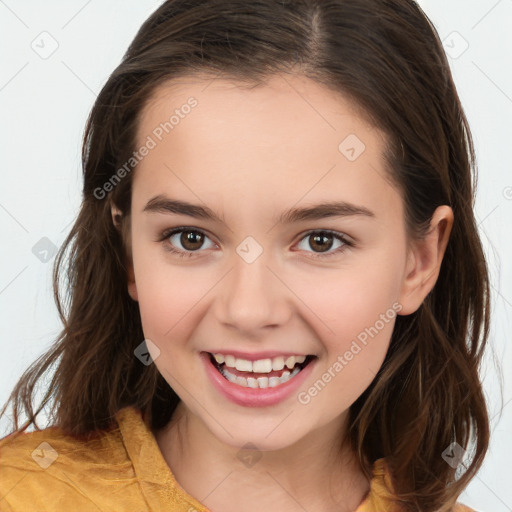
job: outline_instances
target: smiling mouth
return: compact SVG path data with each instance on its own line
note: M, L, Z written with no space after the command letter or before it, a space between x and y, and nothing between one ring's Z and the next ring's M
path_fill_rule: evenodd
M243 387L257 389L273 388L281 385L292 379L312 361L317 357L309 354L302 362L295 362L291 368L285 365L283 369L279 370L262 371L258 372L240 370L234 367L227 366L226 361L222 361L222 358L215 357L213 353L208 353L212 364L225 379L232 383Z

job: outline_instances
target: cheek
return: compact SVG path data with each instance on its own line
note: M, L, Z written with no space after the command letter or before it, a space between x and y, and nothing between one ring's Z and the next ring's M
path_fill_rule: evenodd
M153 337L157 340L170 340L177 341L186 339L197 324L197 312L200 308L199 304L201 297L207 294L211 286L195 280L192 282L184 277L188 274L173 272L172 274L155 279L147 280L140 288L138 285L140 314L145 335L149 338Z
M150 340L157 346L160 351L156 357L152 355L159 372L176 391L180 391L180 382L185 382L189 375L201 370L199 358L187 358L187 364L183 365L183 357L195 351L192 335L200 322L201 306L201 298L205 296L214 283L208 281L207 277L203 280L196 278L191 279L191 273L177 267L159 263L155 263L155 259L146 261L141 259L135 273L142 326L145 338Z
M377 263L366 262L337 269L312 273L302 273L299 278L290 276L291 287L307 308L303 308L309 322L316 324L320 339L329 340L328 345L332 347L339 345L340 349L366 329L375 325L386 336L390 335L389 317L395 318L393 306L399 294L401 280L400 264L395 257L395 263L381 255ZM387 313L383 326L380 317Z
M397 315L401 308L396 301L400 287L400 259L396 255L387 257L381 252L378 258L372 258L367 261L335 270L330 275L322 274L310 275L294 281L293 287L299 297L306 297L305 303L309 312L303 309L309 324L314 326L317 338L321 340L323 351L319 373L322 377L314 383L312 388L303 389L302 403L315 402L318 407L331 408L333 414L349 407L370 384L379 370L386 355Z
M390 337L392 329L391 321L381 325L380 316L390 309L398 295L401 263L399 255L396 250L388 246L386 250L381 246L379 251L355 252L350 256L350 264L336 268L316 268L312 265L293 267L282 271L283 278L299 301L289 297L295 303L296 312L316 331L316 335L330 353L342 354L349 349L353 340L357 339L362 343L369 340L379 341ZM198 325L212 299L222 286L221 275L213 266L203 264L194 266L187 262L181 265L175 259L171 262L161 247L140 241L133 244L133 260L141 318L145 336L157 343L172 339L178 344L187 340ZM283 301L288 293L283 289ZM378 336L374 334L377 321Z
M138 249L134 247L133 257L135 278L137 290L140 313L145 336L159 344L168 339L181 340L186 333L190 333L197 321L193 312L200 310L200 301L213 286L212 274L204 269L191 270L168 262L162 250L149 250L144 247Z
M319 318L309 315L308 322L316 327L316 334L321 341L323 348L316 379L300 391L297 397L300 404L309 405L316 410L328 411L324 420L333 419L341 412L349 408L371 383L378 372L385 358L393 330L397 313L401 307L395 300L393 282L384 280L367 288L360 284L366 280L366 276L357 279L355 274L351 272L351 278L343 279L343 286L338 282L333 282L323 289L317 288L315 293L310 293L308 297L308 307L317 314Z

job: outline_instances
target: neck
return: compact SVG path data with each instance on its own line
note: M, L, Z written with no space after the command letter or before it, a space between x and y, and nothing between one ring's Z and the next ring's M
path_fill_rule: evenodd
M168 425L154 434L162 453L176 480L184 490L213 511L221 510L227 512L243 510L249 512L264 510L268 512L287 510L291 512L309 510L321 512L347 512L355 510L369 491L369 483L362 471L348 443L342 441L346 436L347 415L310 433L299 441L282 449L262 452L255 450L235 448L220 442L199 419L189 413L181 401Z

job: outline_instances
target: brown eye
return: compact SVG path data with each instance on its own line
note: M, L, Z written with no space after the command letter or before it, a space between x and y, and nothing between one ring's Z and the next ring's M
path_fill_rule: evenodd
M196 229L184 228L179 228L163 233L160 239L164 244L164 247L171 252L183 256L191 256L195 253L204 252L199 250L206 248L213 248L215 245L206 234ZM205 240L210 240L210 245L205 247Z
M321 233L310 235L309 236L310 243L309 244L311 248L319 252L323 252L327 251L332 247L333 243L333 235L321 232Z
M349 241L340 233L321 230L308 232L302 239L300 243L306 245L299 249L312 253L313 257L329 257L341 253L348 247L353 247L353 243ZM338 246L331 250L337 241ZM307 239L308 243L304 244Z
M199 249L202 245L204 241L204 234L198 232L192 231L182 231L179 240L183 247L187 250L193 251Z

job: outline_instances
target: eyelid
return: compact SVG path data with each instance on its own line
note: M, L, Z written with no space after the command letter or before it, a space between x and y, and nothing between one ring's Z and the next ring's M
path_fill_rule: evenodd
M344 244L333 251L322 253L316 253L313 251L305 251L312 255L313 259L326 258L333 256L338 255L348 248L354 247L355 243L352 238L344 233L329 229L317 228L319 229L311 229L300 234L297 243L301 242L310 235L324 233L328 234ZM207 230L191 226L179 226L174 228L170 228L162 232L157 241L164 243L168 239L175 234L188 231L200 233L211 240L214 244L218 245L212 238ZM166 250L179 256L186 257L194 257L197 253L206 252L200 249L196 251L188 251L172 247L166 244Z
M356 239L348 235L343 232L332 229L326 228L321 228L319 229L311 229L304 232L299 235L301 241L305 237L314 233L326 233L332 235L332 236L340 239L349 245L356 245Z
M300 234L299 243L308 237L314 234L327 234L331 236L342 243L342 245L334 250L330 250L324 253L311 251L305 251L309 254L311 254L313 259L325 260L329 258L338 256L347 250L347 249L355 247L355 244L349 236L335 230L329 229L321 229L312 229Z
M196 232L203 235L210 240L216 245L218 245L208 231L204 229L191 226L177 226L179 227L171 228L167 229L162 232L157 239L157 242L163 243L166 250L172 253L184 256L189 256L193 257L196 253L205 252L205 251L200 249L196 251L188 251L171 247L170 244L166 243L170 237L176 234L183 232Z
M164 229L158 237L157 241L163 241L168 238L174 234L184 231L190 231L197 232L206 236L212 240L216 239L209 231L203 228L199 228L194 226L189 226L186 225L182 226L178 226L174 228Z

